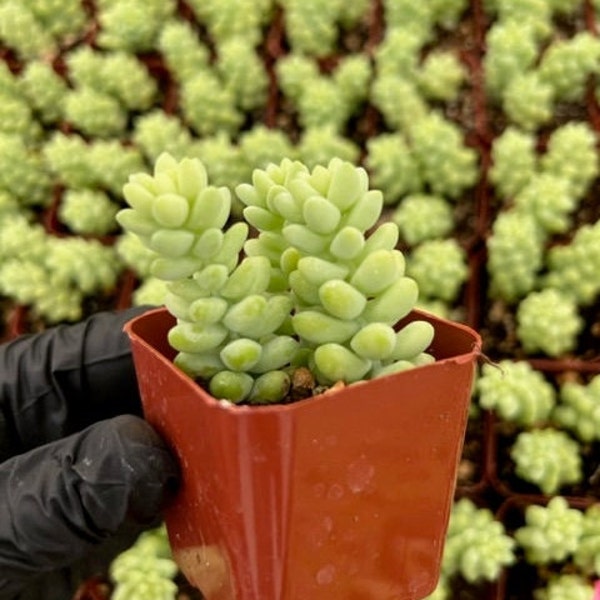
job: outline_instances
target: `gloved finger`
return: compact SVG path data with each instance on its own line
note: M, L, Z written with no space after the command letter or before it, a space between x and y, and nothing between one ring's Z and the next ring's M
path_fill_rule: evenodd
M170 452L150 425L138 417L124 415L93 425L81 432L10 459L0 466L0 598L10 597L35 577L76 562L116 533L125 524L151 525L156 518L178 479L178 467Z
M61 325L38 334L25 335L0 346L0 440L4 440L4 447L0 447L0 460L78 431L91 423L124 413L141 414L139 395L128 338L122 330L124 323L148 308L134 308L123 311L98 313L75 325Z

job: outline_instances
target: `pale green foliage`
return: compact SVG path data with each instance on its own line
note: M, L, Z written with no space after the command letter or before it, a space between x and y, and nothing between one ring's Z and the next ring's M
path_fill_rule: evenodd
M138 236L130 232L123 232L118 238L115 243L115 248L124 265L130 269L141 279L147 279L151 277L151 266L156 257L156 253L152 250L144 245Z
M108 140L96 139L88 146L85 158L90 170L93 174L95 183L118 198L122 197L122 188L131 172L136 171L147 170L140 152L134 147L124 145L120 140Z
M478 508L469 498L462 498L454 503L450 517L449 525L442 560L442 571L447 578L459 573L468 582L493 581L497 578L504 567L512 564L515 560L514 548L515 544L513 539L506 534L504 527L500 521L495 520L493 513L488 508Z
M175 0L122 0L118 2L108 3L104 6L100 2L98 18L100 30L96 40L99 47L115 50L123 50L129 52L141 52L153 49L163 22L173 14L176 6Z
M398 225L401 239L410 245L415 245L424 241L447 236L452 230L454 226L454 219L451 206L443 197L429 194L411 194L404 197L394 212L391 218Z
M428 4L430 5L435 23L446 28L450 28L457 25L463 13L468 7L468 0L431 0Z
M353 114L360 105L367 99L371 79L373 74L370 59L364 54L348 54L341 58L331 76L335 83L339 94L344 100L349 114Z
M445 51L431 51L425 58L417 74L417 81L420 88L425 97L433 100L450 101L457 97L461 87L465 83L467 76L466 70L455 54Z
M166 282L157 278L150 277L140 282L140 283L133 292L132 297L132 305L137 306L143 306L147 305L156 306L162 306L166 301L169 289Z
M591 184L600 171L596 146L596 135L588 123L572 121L561 126L554 130L549 138L546 151L541 157L540 164L543 171L561 178L568 182L571 194L577 200L581 199L587 192Z
M190 0L189 4L200 22L206 26L213 40L218 44L233 37L242 37L252 44L256 44L261 41L263 27L272 13L274 0Z
M367 155L365 161L365 165L369 170L373 184L383 192L386 204L397 204L405 195L420 192L423 186L418 164L412 152L404 133L398 132L394 133L383 133L372 137L367 140Z
M11 70L6 62L0 62L0 93L18 98L22 96L22 91L18 82L18 78Z
M420 51L424 40L419 36L418 32L411 24L410 28L390 25L386 28L384 37L374 52L374 58L376 70L378 77L393 76L415 81Z
M85 87L81 87L68 92L65 98L64 112L66 120L83 134L104 138L118 136L124 132L127 117L126 112L117 99L106 93Z
M238 186L238 194L246 206L244 217L260 231L259 238L246 242L245 251L250 257L267 256L274 270L281 270L281 277L287 280L295 301L295 313L292 319L292 327L305 346L311 349L318 377L328 384L338 380L355 381L399 368L406 368L429 344L423 345L428 324L414 322L396 335L391 327L417 298L410 299L416 287L414 281L404 276L404 258L395 248L399 236L396 227L389 223L377 229L368 238L365 232L375 224L383 202L380 192L367 189L366 171L334 158L327 167L319 166L310 171L300 163L283 161L280 167L269 166L265 172L255 171L253 178L254 186ZM391 314L384 307L393 296L397 298ZM283 187L279 196L273 193ZM402 296L395 296L402 289Z
M590 75L598 72L598 65L600 58L600 40L590 32L579 32L569 39L561 39L553 41L544 53L540 61L539 70L541 78L553 88L557 100L565 100L572 101L581 99L585 90L586 83Z
M232 190L238 182L249 178L249 168L246 164L239 146L233 143L227 134L219 134L201 139L194 146L190 154L199 158L203 163L213 185L220 186L226 186Z
M499 213L492 225L492 230L487 240L488 259L486 265L490 278L489 295L494 298L499 298L509 302L513 302L523 297L534 289L537 281L537 276L543 264L545 236L533 217L515 210L510 210Z
M526 352L530 354L538 352L554 357L560 356L574 349L576 345L578 335L583 327L583 320L578 312L577 307L571 298L553 289L545 289L540 291L531 292L520 303L517 309L517 336Z
M142 533L130 548L117 556L110 565L109 572L115 588L111 597L114 600L174 600L177 596L177 586L173 580L178 572L178 568L172 557L164 526L159 528Z
M405 90L411 88L418 102L422 102L413 86L399 78L377 78L373 87L374 103L382 107L378 102L380 91L386 94L390 102L389 108L394 119L400 118L403 123L394 123L392 127L403 131L406 135L408 145L416 162L423 186L427 185L432 193L450 198L455 198L474 185L478 176L477 163L477 155L473 149L466 146L462 133L456 124L444 117L441 113L434 111L428 112L424 104L416 110L402 106L403 100L394 94L399 87ZM392 145L400 137L382 137L384 146L375 157L377 169L384 173L391 169L382 155L384 149ZM403 142L399 142L399 149L393 155L393 161L409 161L404 156ZM416 184L417 174L408 176L411 191L423 191L411 188ZM376 150L378 141L374 141ZM391 87L387 87L388 79ZM376 173L375 180L379 177ZM395 195L401 192L395 191ZM385 107L383 111L385 117Z
M74 48L66 54L65 61L68 71L69 80L75 88L80 87L88 87L95 89L104 90L104 76L102 67L103 63L103 54L86 45L82 45Z
M280 0L283 7L287 40L292 51L316 57L324 57L333 51L339 38L340 28L349 27L358 22L366 13L369 8L369 3L364 0L353 3L348 3L341 0Z
M340 132L351 116L367 98L371 74L371 65L364 55L346 55L332 72L326 75L321 74L315 60L294 52L278 60L275 67L278 78L278 84L282 92L291 102L298 113L298 119L303 128L330 127Z
M299 120L303 128L309 128L329 126L336 131L341 131L347 117L347 111L343 99L339 94L336 86L332 79L324 77L320 77L307 84L298 101Z
M498 14L498 21L504 23L510 22L521 23L527 23L533 27L537 39L542 40L548 37L551 32L552 5L550 0L493 0L494 7Z
M100 187L109 192L118 198L122 196L122 187L128 176L132 171L145 169L143 158L140 152L137 148L125 145L119 140L94 139L91 143L87 143L84 139L74 134L66 135L58 131L49 138L43 149L43 154L47 167L66 187L75 189Z
M157 46L161 52L166 64L174 78L179 82L185 81L195 75L199 70L204 71L209 65L209 51L205 44L199 39L198 35L189 22L175 19L171 19L166 21L160 33Z
M532 216L541 229L550 234L566 232L571 224L571 215L576 207L577 202L566 179L554 174L544 172L533 176L529 182L514 197L515 210Z
M44 262L54 283L58 285L74 287L86 295L96 294L101 295L114 289L122 267L115 250L110 246L106 246L93 239L89 240L77 237L71 237L60 238L48 235L47 242L47 255Z
M433 2L414 2L411 0L383 0L384 15L389 29L405 29L413 35L415 35L420 42L426 42L432 37L434 20L433 15ZM410 27L407 27L407 23L410 23Z
M11 135L15 135L26 141L30 142L41 136L41 129L33 117L33 113L31 108L25 99L21 97L16 97L0 91L0 134Z
M511 450L510 454L515 463L515 472L520 478L537 486L545 494L555 494L564 486L579 483L583 476L579 444L563 431L550 428L546 429L536 429L519 433Z
M494 410L502 419L514 422L521 426L529 426L546 421L556 403L556 393L553 387L545 378L541 372L533 369L527 362L519 361L502 360L497 364L484 364L481 368L480 376L476 379L475 388L477 392L479 405L483 408Z
M334 157L338 157L346 161L356 163L360 155L360 149L353 141L335 131L330 126L320 127L308 128L303 131L297 147L298 159L311 168L320 164L325 164Z
M285 159L264 169L255 169L250 183L239 184L235 191L244 205L244 217L260 234L247 240L247 225L239 222L224 230L231 209L228 189L209 186L205 168L199 160L185 159L180 162L165 154L158 158L153 176L133 174L123 191L131 207L120 212L117 219L126 230L136 233L147 247L157 253L150 267L150 275L170 282L166 304L178 321L169 333L169 342L178 352L176 363L189 374L208 380L212 395L236 402L247 400L254 403L280 400L287 392L290 378L282 369L291 363L309 366L323 384L342 380L350 382L393 372L433 360L426 352L434 332L431 324L417 320L396 333L391 326L412 309L418 293L416 283L404 275L404 257L394 248L399 238L396 226L389 222L366 237L365 233L376 223L384 201L379 191L368 189L367 172L339 159L311 170L302 163ZM238 255L243 245L245 257Z
M49 170L57 177L59 182L68 187L93 187L95 180L95 175L87 158L89 151L88 145L83 138L75 134L67 135L57 130L52 133L42 149L42 155Z
M555 288L563 294L574 298L579 305L589 305L594 301L600 290L600 222L584 224L577 230L569 243L562 245L555 245L548 250L547 257L547 273L543 280L545 286Z
M62 102L68 88L65 82L51 66L40 60L32 60L27 63L21 75L19 82L20 87L35 113L44 124L56 123L62 116Z
M290 53L278 59L274 67L279 87L282 92L290 99L297 102L301 96L307 81L312 81L319 78L320 74L319 68L316 62L311 58L302 54L296 53Z
M537 505L529 505L525 510L525 525L516 530L514 536L517 542L524 550L527 561L533 564L543 565L565 560L576 550L583 532L583 515L581 511L570 507L566 499L561 496L555 496L548 502L547 506Z
M134 56L123 51L103 52L95 51L88 46L83 46L68 54L66 61L69 67L69 77L75 84L76 88L89 88L95 91L109 95L117 101L124 109L133 110L146 110L152 105L156 98L158 93L156 81L152 78L144 65Z
M14 258L4 261L0 266L0 293L21 305L31 307L34 314L49 323L58 323L64 321L76 321L82 318L82 311L81 306L83 299L81 292L75 288L57 285L50 279L49 274L43 266L36 262Z
M416 280L423 296L429 298L435 298L450 302L456 300L468 276L468 269L466 252L454 238L427 240L415 247L407 258L407 273Z
M236 106L236 98L233 91L225 87L219 77L213 72L209 70L204 70L182 82L180 90L181 96L180 103L183 115L192 130L200 136L212 135L218 132L225 132L231 134L236 133L243 121L243 115Z
M384 16L389 28L403 28L417 35L424 42L428 41L434 36L434 28L436 24L442 27L450 28L456 25L468 4L467 0L430 0L426 2L414 2L410 0L383 0Z
M486 40L487 49L483 61L486 88L491 95L497 98L501 98L506 86L518 75L525 73L533 66L538 54L538 47L535 30L530 21L508 20L495 22L487 33Z
M105 192L98 190L79 190L71 189L64 192L59 208L58 215L61 222L67 225L72 232L79 234L104 235L114 231L117 225L115 217L120 207L112 201Z
M424 119L428 113L428 106L414 82L399 75L389 74L376 76L371 89L371 102L381 113L387 126L391 129L406 132L415 119Z
M21 138L15 135L0 135L0 189L8 193L26 207L35 206L46 206L50 203L52 182L43 160L34 147L30 146Z
M231 91L235 99L235 103L242 111L249 111L260 107L265 103L269 84L268 75L263 62L259 57L252 44L244 38L238 37L232 37L221 43L218 48L218 59L215 67L226 88Z
M509 126L494 140L491 151L492 163L489 173L490 180L499 194L504 199L509 199L522 190L532 178L537 168L537 157L535 147L535 138L530 134L522 131L513 126Z
M0 5L0 40L7 46L15 51L21 58L26 59L40 58L52 54L56 51L56 42L50 33L28 8L24 6L21 0L4 0Z
M248 179L249 181L253 168L266 168L269 163L279 163L285 158L294 158L295 152L293 145L282 130L274 128L268 128L262 125L256 125L250 130L243 133L239 139L239 148L242 160L247 164Z
M600 439L600 376L595 376L586 384L574 381L567 381L561 385L559 394L560 402L553 412L553 420L560 426L573 432L583 442L592 442Z
M475 184L478 176L477 154L473 149L466 146L461 129L455 123L445 118L440 112L432 112L422 119L416 118L410 129L409 135L412 148L420 165L423 178L433 193L452 198L458 197L466 190Z
M396 27L387 27L383 39L374 52L375 70L376 75L372 91L372 101L382 113L390 127L403 130L410 126L411 121L420 116L425 116L427 109L425 98L437 101L450 101L455 98L466 79L466 70L456 55L448 50L431 50L422 58L424 41L413 27Z
M146 68L136 57L123 52L113 52L103 55L101 68L102 80L101 90L106 91L119 100L127 110L146 110L152 106L158 95L157 83L150 75Z
M586 579L576 574L567 574L551 577L545 589L539 589L534 592L534 596L535 600L589 600L593 597L594 590Z
M49 32L54 38L61 42L66 41L81 34L84 30L87 23L88 17L84 8L80 0L22 0L21 5L29 9L45 31Z
M511 122L516 124L526 130L532 131L549 122L554 114L554 90L536 71L518 74L509 81L502 95L502 105L505 112Z
M584 511L583 528L581 538L574 553L574 563L586 574L600 575L600 504L593 504Z
M192 146L192 138L190 132L176 115L167 114L159 109L154 109L135 118L132 138L136 146L150 162L154 162L162 152L168 152L176 158L181 159L189 153Z
M102 245L98 242L81 238L60 238L46 235L41 226L27 222L21 215L14 217L5 217L0 224L0 292L18 303L31 307L33 313L50 323L79 320L82 316L82 303L85 296L104 293L113 290L121 269L121 264L113 248Z
M46 235L42 226L38 224L32 224L23 213L3 214L0 223L0 262L13 258L19 258L29 260L33 262L42 262L45 252L45 247Z

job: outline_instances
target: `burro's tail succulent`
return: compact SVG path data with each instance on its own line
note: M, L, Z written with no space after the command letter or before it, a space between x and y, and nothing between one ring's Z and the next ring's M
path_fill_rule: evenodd
M427 352L435 333L429 321L415 320L398 330L396 323L412 310L419 294L416 282L405 275L405 259L397 248L398 227L390 221L378 225L383 204L382 192L370 189L366 170L336 158L310 170L302 163L287 159L254 171L251 183L242 183L234 190L244 206L242 221L230 222L231 195L228 189L210 185L203 164L193 157L177 161L167 153L157 159L153 174L139 173L131 175L123 193L130 207L119 211L118 221L126 231L136 234L155 255L151 269L152 275L169 283L165 304L177 321L169 333L169 343L178 352L174 362L185 372L205 385L213 396L235 402L261 403L286 401L293 371L307 367L320 385L328 386L340 381L349 384L431 362L435 359Z

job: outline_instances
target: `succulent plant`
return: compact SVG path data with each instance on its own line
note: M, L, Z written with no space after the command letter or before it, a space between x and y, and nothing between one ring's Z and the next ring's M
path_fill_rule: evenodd
M229 190L208 185L206 170L198 158L179 161L164 153L156 162L153 176L142 173L133 174L123 190L130 207L120 212L117 219L125 229L138 235L156 254L150 270L152 275L170 282L166 305L178 320L169 333L169 342L178 352L175 362L188 374L206 381L212 395L234 401L266 402L282 400L289 386L289 367L309 367L320 384L329 385L341 380L350 383L433 361L427 351L433 336L433 328L428 322L416 320L396 332L392 326L413 309L419 292L416 282L404 274L404 257L396 248L399 230L390 222L365 235L378 221L383 202L381 192L369 189L366 171L340 159L332 159L327 166L307 167L303 163L288 159L253 172L252 183L240 183L235 190L244 207L244 220L223 229L229 215L231 199ZM248 239L248 223L257 230L257 235Z
M583 529L580 541L574 553L574 562L584 574L598 577L600 574L600 504L593 504L584 511L583 524Z
M489 296L511 302L515 302L534 290L543 264L546 235L533 216L516 210L512 209L498 214L492 226L491 233L487 240L488 260L486 266L490 279Z
M451 577L459 573L467 582L492 581L496 579L503 568L513 563L516 557L514 552L515 542L506 532L502 523L494 518L493 513L487 508L480 508L471 500L467 498L462 498L455 502L451 512L442 561L442 572L447 577Z
M539 71L541 78L553 87L557 99L572 101L582 97L589 76L598 72L598 61L600 57L600 42L591 32L579 32L571 38L556 40L551 43L542 56L539 66Z
M177 596L178 587L173 580L179 570L172 557L169 544L164 526L142 533L131 547L117 556L110 565L109 572L114 588L111 596L112 600L174 600Z
M525 361L502 360L497 364L483 364L475 384L479 405L486 409L495 411L502 419L514 422L523 427L545 422L549 417L556 403L556 393L554 388L539 371L535 370Z
M391 218L399 227L401 239L412 246L428 240L443 238L449 235L455 224L451 204L442 197L437 195L415 193L405 196L394 211Z
M115 217L119 209L118 205L112 201L106 193L100 190L85 189L81 190L70 189L65 192L59 207L58 216L61 222L68 226L71 231L78 234L103 235L115 231L117 225Z
M541 352L549 356L557 357L572 350L576 344L577 338L583 326L583 319L579 314L575 303L571 297L551 288L547 288L540 291L534 291L528 294L520 303L517 309L517 335L527 353Z
M582 576L575 574L564 574L551 577L546 587L542 589L535 590L534 595L535 600L588 600L592 597L594 590L588 581Z
M455 301L458 297L467 278L469 273L465 251L453 237L444 239L433 239L424 241L414 248L411 254L407 256L407 272L417 283L424 297L441 299L447 302Z
M570 507L566 499L561 496L553 496L546 506L534 504L527 506L525 510L525 524L517 529L514 534L515 540L522 547L529 562L535 565L544 565L565 560L576 550L583 532L583 514L580 510Z
M524 480L534 484L545 494L555 494L564 486L579 483L583 479L582 462L579 444L563 431L549 428L522 432L518 434L511 450L510 454L515 463L515 473Z
M598 407L600 395L600 376L594 376L589 382L567 381L561 384L559 392L560 401L554 410L552 417L557 424L572 432L583 442L590 442L600 439L600 411Z
M556 244L549 249L546 258L547 270L543 278L543 286L557 290L562 294L573 298L576 303L581 306L587 306L594 302L600 290L600 281L598 267L600 260L598 241L600 233L600 221L595 223L588 223L577 229L569 243L563 244Z
M509 126L494 140L491 151L492 163L489 174L490 180L501 199L506 200L511 199L528 184L536 171L538 162L534 136L514 126Z

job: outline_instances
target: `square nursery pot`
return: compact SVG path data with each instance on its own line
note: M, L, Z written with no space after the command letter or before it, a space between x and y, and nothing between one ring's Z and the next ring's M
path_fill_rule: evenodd
M146 418L170 444L182 467L182 486L164 514L174 556L187 579L209 600L417 600L431 593L436 585L466 427L471 388L481 338L468 327L415 311L404 320L425 319L437 330L431 350L436 363L338 389L294 403L265 406L238 406L215 399L172 364L174 353L166 340L174 319L163 307L148 312L127 323Z

